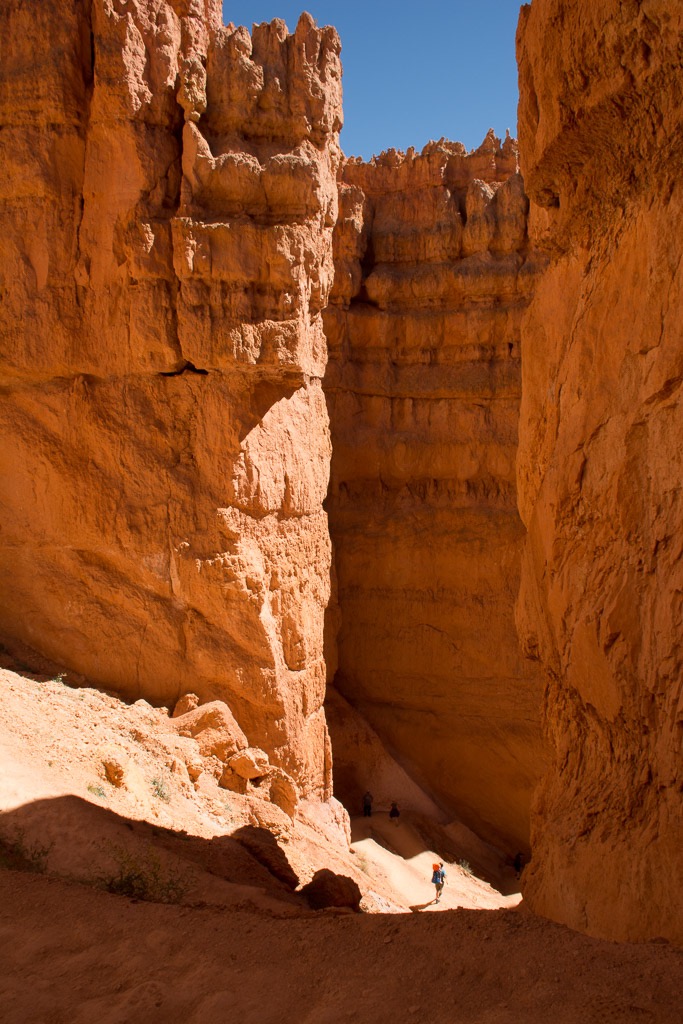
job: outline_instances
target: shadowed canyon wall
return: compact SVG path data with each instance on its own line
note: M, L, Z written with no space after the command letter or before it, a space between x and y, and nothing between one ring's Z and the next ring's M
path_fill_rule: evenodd
M369 163L346 160L340 182L340 219L335 232L335 283L324 318L330 357L325 383L332 428L332 474L328 508L335 553L340 614L336 687L367 720L403 766L444 806L486 837L514 849L528 845L530 795L544 763L540 731L541 673L522 658L513 621L524 531L516 509L515 462L520 392L519 324L537 273L527 254L526 201L512 139L501 144L490 132L480 149L468 155L460 144L432 143L420 154L387 153Z
M332 230L337 218L341 74L338 36L303 16L292 37L281 20L248 31L222 26L219 0L99 0L41 4L38 11L13 0L2 7L2 213L1 264L2 508L0 625L8 648L32 648L101 686L168 704L187 691L227 701L245 733L308 791L328 792L330 764L324 713L323 613L330 595L330 543L324 510L331 451L327 410L321 386L327 355L322 318L333 276ZM341 685L424 786L489 836L525 846L530 791L540 766L534 676L520 665L511 616L522 531L515 509L513 469L519 394L518 320L534 275L526 257L526 208L513 145L490 138L470 157L462 147L434 146L424 155L345 165L335 301L327 322L332 357L327 396L335 421L335 478L331 493L342 585Z
M367 747L387 789L406 771L440 806L492 841L524 849L532 790L545 764L538 721L542 678L550 764L531 810L533 861L524 878L528 904L540 913L610 939L683 938L681 915L672 893L681 873L682 610L683 152L683 8L673 0L539 0L523 10L518 34L522 184L514 144L491 136L471 155L455 143L340 165L341 75L339 37L303 14L292 36L280 20L253 31L221 26L221 0L5 0L0 10L0 430L0 637L10 652L35 651L104 688L170 705L184 692L228 702L244 733L308 796L329 796L331 763L323 706L326 670L336 674L335 728L345 729L347 784L353 790L355 752ZM324 501L326 496L335 548L336 580Z
M683 865L681 746L683 735L683 482L683 135L683 7L672 0L621 2L614 0L537 0L523 10L518 35L521 161L530 203L531 242L551 258L522 324L523 377L518 478L521 513L529 529L518 618L528 653L542 660L550 679L545 712L552 762L535 807L533 834L534 858L524 892L532 909L593 934L618 939L666 938L683 941L683 918L677 893Z
M280 21L249 32L222 25L220 0L41 0L40 5L7 0L0 13L0 88L2 175L0 198L1 487L0 626L7 647L29 646L105 688L167 704L186 691L228 701L248 739L294 776L305 794L328 793L330 765L324 711L323 613L329 597L330 543L323 503L328 484L330 445L327 410L320 384L327 358L321 315L332 279L332 229L336 220L341 86L338 36L303 15L293 36Z

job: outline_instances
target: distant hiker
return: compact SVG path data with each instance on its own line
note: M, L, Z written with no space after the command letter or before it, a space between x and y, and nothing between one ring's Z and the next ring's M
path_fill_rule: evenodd
M521 852L517 852L514 858L513 863L516 879L520 879L523 863L523 856Z
M363 813L365 817L371 817L372 813L373 795L368 791L366 791L363 797L362 804L363 802Z
M443 862L437 864L433 864L432 884L434 884L436 889L436 897L435 901L439 902L445 884L446 878Z
M391 807L389 813L389 817L398 828L399 823L400 810L396 802L392 802Z

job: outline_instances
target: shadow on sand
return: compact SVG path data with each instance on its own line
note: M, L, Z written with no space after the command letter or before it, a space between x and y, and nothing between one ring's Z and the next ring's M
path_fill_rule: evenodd
M388 812L384 810L373 810L372 817L358 816L351 818L351 834L353 844L368 838L393 855L408 860L428 851L434 855L435 859L450 864L461 864L476 877L482 880L504 896L520 892L519 883L515 876L512 858L480 841L479 846L488 853L479 860L471 850L462 848L454 837L436 822L419 813L410 811L403 812L398 827L389 821Z
M198 906L238 904L248 900L264 901L272 912L281 904L283 911L309 913L311 907L326 906L325 898L356 885L350 878L325 869L324 883L298 891L300 880L278 840L269 829L245 824L230 834L206 838L122 816L111 810L74 795L36 800L0 815L0 868L43 874L108 890L131 898Z
M426 909L438 901L433 899L425 903L416 905L411 905L409 909L411 912L416 913Z

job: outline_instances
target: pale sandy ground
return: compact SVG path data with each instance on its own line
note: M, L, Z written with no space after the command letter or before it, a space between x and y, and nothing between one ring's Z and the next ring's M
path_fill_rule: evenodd
M439 903L435 903L435 888L430 882L434 863L441 862L442 857L424 848L424 842L404 813L397 827L390 820L387 814L375 814L370 818L359 817L353 819L353 839L352 848L363 864L365 873L380 890L390 889L394 900L403 907L417 911L434 912L458 908L493 909L517 906L521 900L521 893L504 896L483 881L464 870L455 862L444 859L447 881Z
M466 1022L470 1024L609 1024L632 1021L679 1024L683 1017L683 959L681 951L659 943L627 945L595 941L526 913L517 896L504 896L449 861L447 890L437 908L429 880L435 853L426 848L419 825L404 815L398 830L381 813L368 820L355 819L352 853L346 850L334 821L309 817L294 824L270 804L225 793L208 777L193 787L181 762L189 750L166 733L167 716L143 703L130 707L109 696L48 681L38 682L0 671L0 837L34 851L44 845L46 874L0 869L0 1020L9 1024L171 1024L227 1022L331 1024L338 1022ZM183 889L180 905L133 900L101 890L95 882L114 873L123 849L145 870L158 863L163 879L179 880ZM292 886L305 882L321 865L355 878L364 894L362 915L310 910ZM125 786L116 789L104 779L101 759L114 749L127 770Z

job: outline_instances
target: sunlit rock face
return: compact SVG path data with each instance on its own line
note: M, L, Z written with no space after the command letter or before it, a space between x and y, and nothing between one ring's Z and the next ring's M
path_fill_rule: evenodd
M521 163L529 196L531 241L551 258L522 324L523 377L518 476L521 514L529 530L518 616L527 651L542 661L550 681L545 713L552 761L532 818L534 857L524 894L533 910L599 936L631 940L661 937L683 941L683 917L675 895L683 866L681 779L683 628L682 606L683 352L683 147L681 142L683 7L673 0L638 3L609 0L536 0L523 10L518 34Z
M324 714L323 612L329 597L330 544L323 502L328 486L330 443L327 410L320 383L327 357L321 314L332 280L332 229L336 219L341 91L338 36L303 15L292 36L278 20L253 32L222 26L220 0L143 0L29 4L13 0L2 5L0 245L1 448L0 631L8 648L27 645L105 688L170 704L184 691L227 702L249 741L295 778L304 795L324 794L329 789L329 756Z
M335 552L339 604L337 689L371 724L396 759L430 795L486 837L512 850L527 848L531 791L544 764L540 732L541 674L521 656L514 621L524 530L516 508L515 463L520 392L519 324L537 272L527 253L527 202L512 139L501 144L490 132L480 149L468 155L460 144L432 143L420 155L389 152L369 163L347 160L340 175L340 218L335 234L335 284L324 318L330 356L325 385L332 426L332 475L328 508Z

